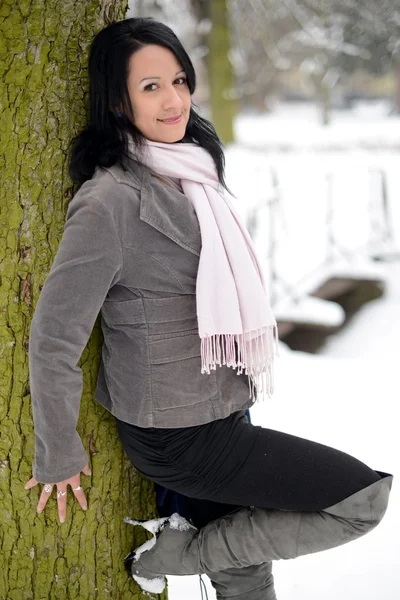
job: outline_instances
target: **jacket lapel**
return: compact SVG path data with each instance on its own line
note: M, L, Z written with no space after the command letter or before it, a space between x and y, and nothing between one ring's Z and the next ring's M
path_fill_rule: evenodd
M114 176L117 180L136 188L140 187L140 219L168 237L183 248L199 256L201 249L201 234L198 220L195 210L187 197L178 190L163 183L153 176L149 170L135 161L133 169L129 164L127 171L123 171L120 167L112 167Z
M201 235L198 220L195 212L189 200L179 191L163 183L152 177L152 181L151 185L143 185L141 189L140 219L155 228L162 233L187 250L199 256L201 248Z

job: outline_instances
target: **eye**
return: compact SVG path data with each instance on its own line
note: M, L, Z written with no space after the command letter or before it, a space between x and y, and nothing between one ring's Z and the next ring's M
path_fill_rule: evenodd
M145 91L153 91L155 90L151 89L151 86L154 86L158 85L154 83L149 83L151 84L147 84L144 88Z
M187 78L185 77L180 77L176 79L175 82L181 82L179 83L183 84L187 83Z

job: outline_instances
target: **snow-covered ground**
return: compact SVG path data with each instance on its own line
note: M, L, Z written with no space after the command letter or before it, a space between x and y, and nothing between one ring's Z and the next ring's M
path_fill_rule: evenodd
M400 492L396 476L400 467L398 403L400 396L398 379L400 327L400 262L393 262L381 267L381 275L387 283L387 291L383 297L364 306L342 332L331 337L318 356L291 351L281 343L281 355L276 364L276 391L271 401L251 408L252 421L256 424L308 438L340 449L356 457L375 469L395 474L389 508L383 522L365 537L339 548L289 561L274 562L275 582L278 600L396 600L400 597ZM355 114L342 113L327 131L317 124L313 108L290 113L286 107L264 118L244 117L237 122L240 142L264 142L266 138L291 142L293 151L290 156L268 154L267 159L279 161L283 179L285 174L300 204L308 195L307 178L294 180L293 167L300 176L301 169L307 167L308 178L333 159L346 170L350 186L353 178L351 164L357 171L357 156L350 150L334 156L327 151L323 157L315 152L315 146L331 145L324 141L326 135L340 147L360 147L368 139L387 147L400 141L400 119L385 119L380 108L372 115L363 110ZM391 187L392 225L396 231L397 245L400 239L400 203L397 198L400 189L395 182L400 156L400 152L387 150L363 157L375 164L390 164L393 178ZM169 596L171 600L200 600L199 577L169 577ZM253 165L252 151L237 147L228 156L230 174L243 173ZM309 210L297 212L298 226L308 229ZM303 264L303 254L291 253L292 274ZM205 576L209 600L215 600L215 592ZM240 176L227 180L236 194ZM308 139L314 149L303 151ZM248 194L253 190L247 178ZM302 241L306 245L307 234Z
M348 151L357 148L376 148L380 150L387 148L400 148L399 132L400 128L400 117L395 115L389 116L390 106L385 102L366 103L360 102L355 105L353 110L333 110L331 114L331 122L326 126L321 125L320 115L316 107L307 103L293 104L279 104L275 106L273 111L264 115L251 115L241 116L236 120L235 131L237 140L247 145L286 151L303 151L307 149L314 149L325 150L334 148Z

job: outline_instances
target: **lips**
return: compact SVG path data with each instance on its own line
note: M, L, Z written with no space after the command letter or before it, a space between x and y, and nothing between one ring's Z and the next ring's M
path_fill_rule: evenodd
M182 114L177 116L166 119L160 120L160 122L167 124L173 124L178 123L181 119Z

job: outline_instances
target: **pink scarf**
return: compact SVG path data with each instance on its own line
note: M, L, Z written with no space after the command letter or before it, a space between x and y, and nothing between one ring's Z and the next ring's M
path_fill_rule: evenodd
M254 387L258 400L266 394L271 397L273 390L273 361L277 351L278 334L277 325L270 306L261 269L252 240L227 194L219 183L214 161L206 150L194 143L179 143L173 144L148 141L142 162L150 167L155 173L180 180L184 194L192 204L199 221L202 243L196 285L196 300L199 336L201 340L201 373L210 374L210 370L223 365L237 369L239 375L244 371L249 377L250 398L255 400Z

